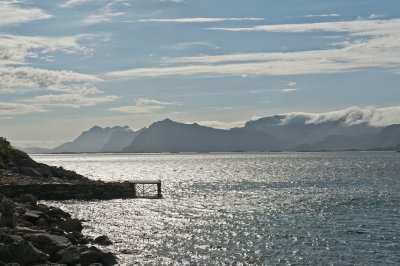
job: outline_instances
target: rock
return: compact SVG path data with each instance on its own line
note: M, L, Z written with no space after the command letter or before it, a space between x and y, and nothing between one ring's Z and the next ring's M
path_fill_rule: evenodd
M5 266L22 266L18 263L13 262L5 264Z
M42 217L43 218L39 218L36 222L35 225L38 226L47 227L48 225L48 224L47 220Z
M33 227L34 225L30 222L23 219L19 219L17 223L17 226L20 227Z
M116 256L109 252L105 253L93 246L81 253L81 264L84 265L89 265L95 263L101 263L104 265L114 265L118 263L117 260Z
M73 247L71 247L61 250L54 255L54 259L55 258L57 263L62 264L74 265L79 263L81 254L78 248L71 246Z
M32 206L36 206L37 204L38 199L33 195L31 194L23 194L19 196L19 198L20 202L24 203L28 203Z
M69 218L59 223L58 227L63 230L67 232L80 232L84 229L83 228L81 221L78 219L71 219Z
M16 206L14 202L10 199L6 197L3 197L0 204L0 212L8 214L13 213L14 213L15 208Z
M32 223L36 223L40 218L44 216L44 213L39 211L31 210L27 210L23 216L22 218Z
M27 265L37 263L41 263L46 262L49 257L48 255L35 248L31 243L23 239L22 237L14 235L0 235L0 256L1 260L5 263L11 262L18 263L22 265Z
M55 207L50 207L50 208L47 213L48 216L59 219L66 219L71 217L71 215L70 214L65 212L59 208Z
M37 211L41 211L42 212L47 213L49 209L46 205L42 204L37 204L36 209Z
M97 236L94 240L95 245L96 244L103 245L111 245L113 244L109 238L107 236L103 235L98 237Z
M14 213L2 213L0 217L0 225L2 225L11 228L15 228L17 224L18 219L18 215Z
M38 172L35 168L29 167L21 167L19 170L19 171L21 174L33 177L42 177L42 176L39 171Z
M36 248L49 255L52 256L60 250L63 249L70 247L72 244L68 239L62 236L53 235L49 234L45 234L41 233L43 234L37 234L29 235L28 238Z

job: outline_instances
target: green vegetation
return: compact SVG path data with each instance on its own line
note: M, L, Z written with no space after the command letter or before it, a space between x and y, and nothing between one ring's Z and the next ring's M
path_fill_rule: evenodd
M6 169L8 165L12 165L17 166L22 164L23 163L28 163L32 161L32 160L26 153L16 149L12 147L9 141L2 137L0 137L0 169Z

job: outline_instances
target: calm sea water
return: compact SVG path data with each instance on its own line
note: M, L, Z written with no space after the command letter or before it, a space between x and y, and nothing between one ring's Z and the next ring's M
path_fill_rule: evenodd
M80 218L85 219L85 233L92 236L108 235L115 244L107 248L118 254L122 265L143 264L155 265L172 264L218 265L235 264L275 265L279 264L346 265L400 265L400 153L378 152L348 152L338 153L180 154L130 155L93 154L89 155L34 155L34 159L48 164L62 166L92 178L108 181L147 179L162 179L164 199L158 200L135 199L129 200L48 202L53 205L60 206Z

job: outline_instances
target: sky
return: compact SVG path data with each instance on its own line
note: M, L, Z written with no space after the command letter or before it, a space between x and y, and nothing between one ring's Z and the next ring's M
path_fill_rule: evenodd
M380 126L400 122L400 1L394 0L210 0L0 0L0 136L5 136L17 146L53 147L74 138L94 125L105 126L127 125L134 129L139 129L166 118L187 123L194 123L221 128L241 127L248 120L283 113L314 113L313 117L320 117L361 114L371 119L371 123Z

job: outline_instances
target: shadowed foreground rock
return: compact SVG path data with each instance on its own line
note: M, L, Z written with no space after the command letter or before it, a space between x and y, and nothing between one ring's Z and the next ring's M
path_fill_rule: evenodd
M1 218L0 231L0 265L4 265L10 263L14 263L13 265L84 265L113 265L117 264L117 257L110 252L106 253L102 251L94 246L89 247L87 246L92 240L85 236L81 232L83 228L81 221L77 219L71 219L71 215L56 207L50 207L43 204L38 204L34 196L30 195L23 195L16 199L12 200L3 196L0 203ZM106 237L102 236L103 240L105 239L109 241Z

